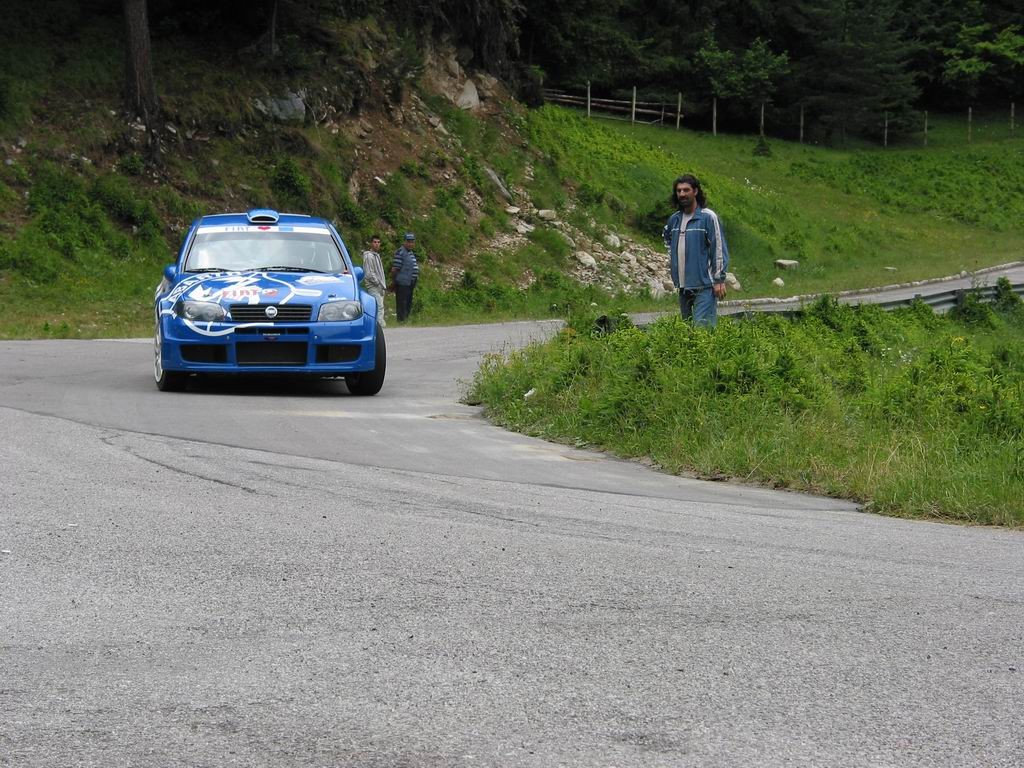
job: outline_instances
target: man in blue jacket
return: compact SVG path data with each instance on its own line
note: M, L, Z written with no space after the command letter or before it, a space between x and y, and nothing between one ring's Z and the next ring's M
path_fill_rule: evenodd
M717 301L726 295L726 274L729 262L728 250L718 216L706 206L706 199L698 179L692 175L684 175L677 178L673 186L672 202L678 209L670 218L663 231L663 239L669 252L670 270L673 282L679 292L680 311L684 319L692 319L695 325L713 327L717 321Z
M419 266L415 251L416 246L415 235L409 231L405 236L403 245L398 250L393 258L391 266L391 279L396 295L396 302L397 318L400 323L407 320L411 312L413 296L419 273Z

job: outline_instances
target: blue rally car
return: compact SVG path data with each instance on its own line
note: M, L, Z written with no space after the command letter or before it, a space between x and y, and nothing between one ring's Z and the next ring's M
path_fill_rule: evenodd
M376 320L378 309L374 297L360 289L361 268L353 266L343 240L331 223L312 217L259 209L243 213L204 216L189 228L175 263L166 267L155 297L155 379L159 390L183 390L191 374L307 374L315 376L343 376L350 392L359 396L379 393L385 377L386 351L384 336Z

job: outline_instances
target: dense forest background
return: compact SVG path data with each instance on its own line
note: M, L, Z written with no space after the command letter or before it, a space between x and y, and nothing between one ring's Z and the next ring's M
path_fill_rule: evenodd
M948 112L973 106L1006 108L1024 89L1024 7L1016 0L953 2L949 0L799 0L727 2L723 0L685 0L673 4L643 0L572 0L555 4L526 0L520 20L520 48L522 59L542 68L549 81L576 88L590 80L593 88L611 92L636 85L673 103L676 92L681 90L691 113L708 109L712 97L718 97L724 118L741 128L749 128L762 101L774 109L774 123L792 123L801 106L827 139L845 130L870 136L880 132L884 113L889 113L891 130L919 129L916 112L925 109Z
M952 112L970 107L1006 110L1024 94L1024 8L1018 0L899 0L778 0L685 0L673 3L632 0L440 0L430 3L402 0L86 0L78 5L77 13L135 14L148 8L150 34L159 37L189 35L235 51L245 46L286 63L305 55L288 47L307 43L318 27L335 19L378 19L396 32L394 67L415 71L419 52L428 41L445 39L460 47L463 64L504 77L528 104L539 103L542 85L578 91L589 85L604 96L624 95L637 85L642 97L674 103L681 92L687 115L699 121L717 103L719 126L742 131L755 126L763 103L777 135L792 131L803 112L811 136L823 142L845 140L850 133L871 139L880 136L885 116L890 134L920 130L921 110Z

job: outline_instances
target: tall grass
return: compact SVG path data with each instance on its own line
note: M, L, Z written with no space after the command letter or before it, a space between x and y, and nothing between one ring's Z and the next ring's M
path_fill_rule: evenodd
M939 317L923 304L888 314L873 306L852 308L824 298L796 320L763 315L747 320L725 320L714 330L698 329L671 316L640 330L624 322L611 334L595 333L592 318L580 316L556 338L507 355L488 358L475 378L470 398L485 404L489 415L504 426L558 440L587 443L627 457L649 457L669 471L730 478L857 499L876 511L888 514L1014 526L1024 526L1024 308L1005 287L998 310L973 304L958 317Z

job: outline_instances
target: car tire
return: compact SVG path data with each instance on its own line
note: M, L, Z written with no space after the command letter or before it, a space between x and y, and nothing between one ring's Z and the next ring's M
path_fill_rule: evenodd
M186 388L187 373L164 370L162 362L162 336L159 321L157 321L154 339L154 376L157 387L160 391L182 391Z
M363 396L370 396L375 395L381 390L385 378L386 364L386 346L384 334L381 328L377 325L375 341L375 366L373 370L364 372L346 375L345 380L347 388L352 395Z

